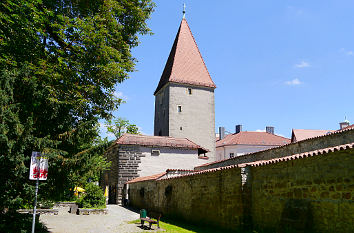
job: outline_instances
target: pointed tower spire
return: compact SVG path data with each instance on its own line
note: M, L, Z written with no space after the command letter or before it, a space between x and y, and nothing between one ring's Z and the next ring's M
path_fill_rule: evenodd
M155 101L154 135L167 136L179 138L187 138L210 151L204 155L210 158L210 162L215 160L215 115L214 90L216 87L210 76L191 31L188 25L187 20L183 17L168 58L163 71L158 85L154 93ZM185 15L185 8L183 12Z
M154 95L164 86L169 82L214 88L216 87L210 76L200 52L193 36L190 29L186 19L183 17L178 31L163 72L161 76L160 81L154 93Z

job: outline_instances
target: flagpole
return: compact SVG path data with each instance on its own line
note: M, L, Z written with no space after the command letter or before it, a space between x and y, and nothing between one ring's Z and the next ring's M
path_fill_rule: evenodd
M37 166L38 170L36 182L35 197L34 207L33 212L33 216L32 229L32 233L36 232L35 231L35 221L36 211L37 197L39 185L39 175L40 175L39 171L40 167L39 166L39 162L37 162Z

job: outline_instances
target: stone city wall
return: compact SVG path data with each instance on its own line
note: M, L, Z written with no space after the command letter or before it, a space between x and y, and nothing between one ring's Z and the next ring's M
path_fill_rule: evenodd
M225 168L219 168L201 172L191 175L166 179L133 183L129 184L129 195L130 203L135 207L162 212L164 216L182 219L189 222L216 226L222 228L235 230L239 228L268 229L279 232L286 232L288 227L301 232L354 232L354 153L353 144L349 147L345 147L335 152L326 151L321 154L314 154L308 157L280 161L270 164L261 162L253 165L246 164Z
M274 228L279 227L283 228L290 225L295 229L309 229L313 232L354 232L354 149L342 151L300 159L277 163L256 167L251 167L252 179L252 214L254 226L264 228Z
M176 178L165 179L157 182L153 181L139 182L129 184L129 194L130 204L136 207L150 211L162 212L163 216L183 220L200 224L207 224L231 229L239 227L242 221L242 211L240 167L233 169L227 169Z

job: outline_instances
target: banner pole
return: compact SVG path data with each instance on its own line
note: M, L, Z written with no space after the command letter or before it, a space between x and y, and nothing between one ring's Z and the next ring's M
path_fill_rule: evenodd
M35 221L36 211L37 197L39 185L39 174L37 174L36 184L35 195L35 199L33 213L32 231L32 233L36 232L35 231Z

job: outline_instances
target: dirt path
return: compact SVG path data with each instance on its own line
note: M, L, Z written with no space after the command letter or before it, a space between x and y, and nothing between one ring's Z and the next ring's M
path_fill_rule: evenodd
M49 231L55 233L114 233L122 233L145 232L140 227L139 229L139 224L129 224L126 222L130 221L135 220L139 218L139 214L129 210L117 205L108 205L108 215L74 215L68 213L68 208L59 208L59 215L40 215L40 221L45 224ZM149 232L154 232L150 230Z

